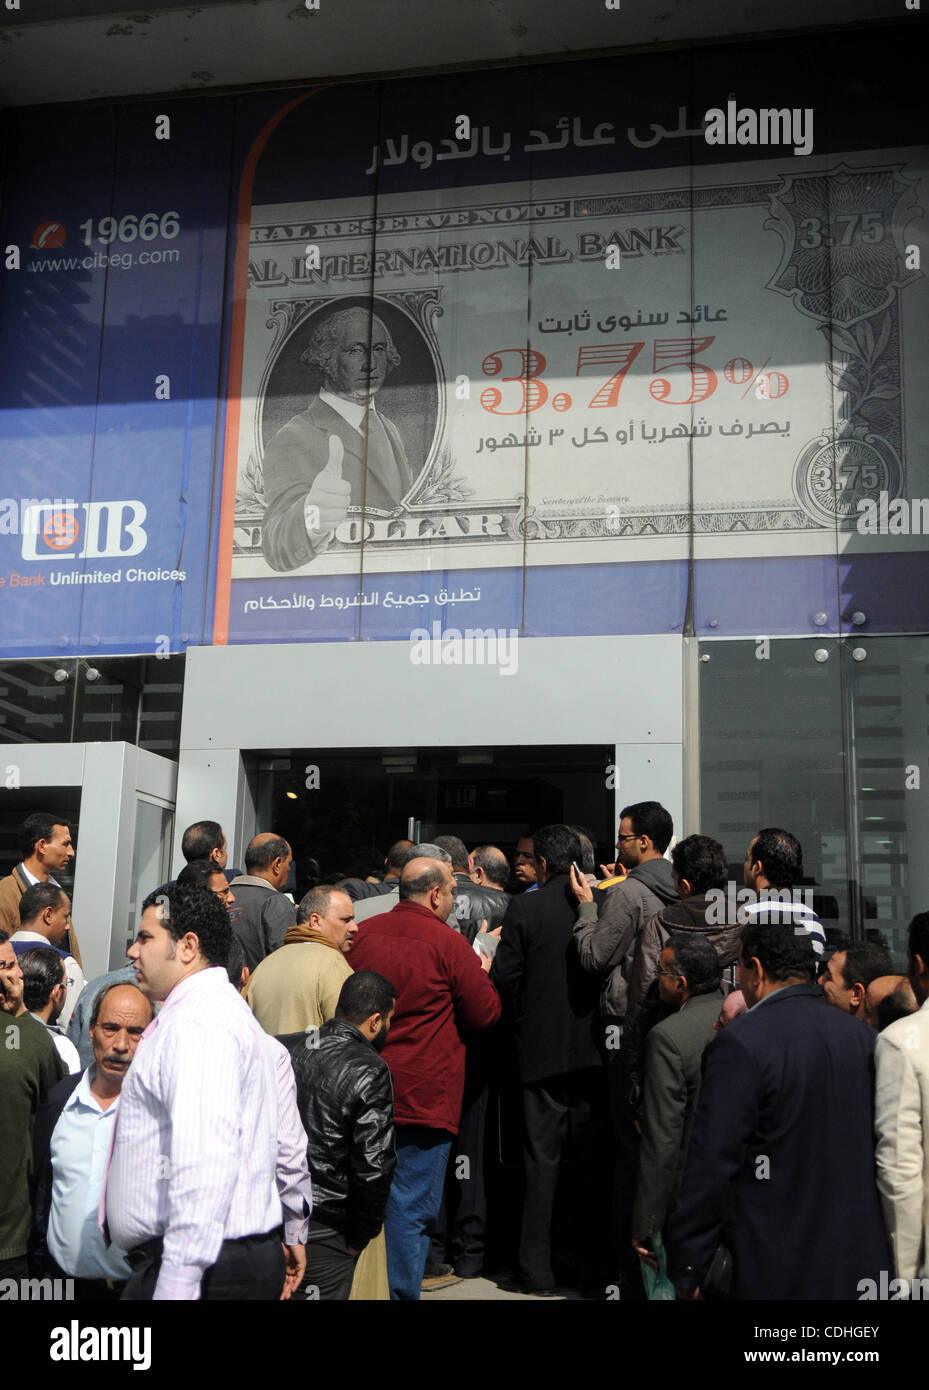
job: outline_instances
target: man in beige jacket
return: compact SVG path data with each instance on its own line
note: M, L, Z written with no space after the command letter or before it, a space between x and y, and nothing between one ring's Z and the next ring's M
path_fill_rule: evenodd
M910 923L908 949L910 982L920 1007L917 1012L892 1023L880 1034L876 1046L876 1089L877 1177L894 1254L896 1277L905 1281L929 1276L929 1058L929 912L917 914Z
M256 1018L266 1032L276 1036L293 1033L320 1026L334 1015L342 985L352 971L345 958L357 929L354 916L354 905L348 894L333 886L320 885L306 894L299 904L296 925L288 930L283 945L260 962L251 975L245 997Z
M23 822L19 834L23 858L6 877L0 878L0 928L11 936L20 929L19 903L24 893L37 883L58 882L54 875L67 868L75 853L68 824L49 813L34 813ZM80 966L82 962L73 923L69 922L68 945L71 954Z

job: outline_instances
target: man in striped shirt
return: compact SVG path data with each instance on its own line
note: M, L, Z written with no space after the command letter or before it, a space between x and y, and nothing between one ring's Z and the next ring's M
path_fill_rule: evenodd
M139 1044L123 1089L102 1201L111 1239L127 1251L133 1272L122 1297L132 1300L287 1299L303 1274L309 1206L305 1132L287 1122L270 1042L228 979L225 967L232 936L227 912L217 896L191 884L146 898L137 939L129 951L143 991L163 1005Z

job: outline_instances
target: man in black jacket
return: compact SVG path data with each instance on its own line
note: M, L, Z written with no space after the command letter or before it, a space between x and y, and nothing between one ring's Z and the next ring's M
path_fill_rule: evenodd
M804 928L754 922L742 929L739 977L749 1010L719 1033L705 1053L702 1082L679 1197L667 1228L668 1269L681 1297L701 1297L720 1244L731 1253L733 1270L730 1297L739 1300L857 1300L865 1281L893 1268L877 1187L873 1114L873 1056L876 1034L839 1010L824 1006L815 980L816 958L811 937Z
M506 858L500 850L492 846L484 846L469 855L463 842L457 836L438 836L434 842L450 855L455 882L453 909L457 930L472 944L486 920L489 932L501 925L510 899L503 887L509 875L509 868ZM481 867L479 877L476 871L479 863Z
M608 1208L604 1167L605 1093L601 1053L597 1043L599 982L583 970L573 945L575 900L568 877L572 861L580 863L581 847L577 834L564 825L551 825L533 833L539 891L514 898L508 908L491 973L514 1031L523 1104L525 1189L519 1259L522 1289L542 1295L554 1292L552 1235L555 1218L555 1195L562 1169L573 1169L561 1189L570 1195L572 1211L564 1213L575 1276L581 1286L596 1285L602 1270L604 1215Z
M292 1047L299 1113L308 1137L307 1157L315 1202L308 1235L306 1272L298 1299L315 1285L320 1300L348 1300L358 1255L382 1226L396 1160L394 1144L393 1094L388 1064L378 1055L388 1033L396 999L395 986L374 971L359 971L344 982L334 1016L310 1038L301 1033L282 1039Z

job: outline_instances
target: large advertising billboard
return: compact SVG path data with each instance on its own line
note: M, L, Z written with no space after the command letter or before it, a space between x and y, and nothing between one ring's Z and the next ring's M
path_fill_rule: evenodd
M865 108L849 76L865 36L832 37L829 76L813 76L814 43L743 46L736 98L726 48L581 63L181 103L107 132L117 179L107 201L49 157L38 180L15 163L5 241L23 245L23 269L4 278L4 342L15 347L1 414L11 494L34 500L0 539L3 611L5 652L179 649L192 643L393 638L449 615L528 634L839 629L863 605L878 630L925 627L918 579L926 548L915 503L929 491L924 393L926 282L921 268L929 169L905 107L882 103L876 79ZM195 105L225 162L190 133ZM83 145L106 116L87 112ZM169 117L170 140L155 138L158 114ZM52 633L44 595L60 597ZM874 72L881 39L867 43Z

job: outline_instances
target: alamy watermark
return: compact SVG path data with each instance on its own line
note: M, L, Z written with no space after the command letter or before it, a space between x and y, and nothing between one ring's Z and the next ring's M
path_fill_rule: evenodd
M707 907L706 920L708 925L747 924L750 915L745 909L750 905L771 904L758 912L751 914L751 919L762 924L775 923L783 916L780 910L783 906L800 907L813 911L813 890L808 888L779 889L764 889L759 892L747 887L739 887L731 879L724 889L711 889L706 894Z
M414 665L453 666L462 665L478 665L497 666L499 675L508 676L516 673L518 666L518 631L514 629L443 629L439 620L431 623L431 633L425 628L414 629L411 633L410 661Z
M858 515L855 527L860 535L920 535L929 534L929 498L891 498L886 491L880 491L877 500L870 498L860 499L857 504Z
M0 1278L0 1301L74 1301L74 1278Z
M857 1287L859 1301L899 1301L903 1300L922 1301L929 1301L929 1278L918 1278L906 1279L892 1277L887 1270L881 1270L878 1279L866 1278L859 1281Z
M762 108L757 110L750 108L738 108L736 100L729 98L725 110L711 107L704 114L704 137L707 144L722 145L793 145L793 154L806 157L812 152L814 116L813 108Z

